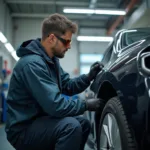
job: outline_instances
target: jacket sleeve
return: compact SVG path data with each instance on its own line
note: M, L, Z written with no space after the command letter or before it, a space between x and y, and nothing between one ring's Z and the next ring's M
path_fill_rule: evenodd
M78 77L71 79L68 73L66 73L61 67L61 72L62 88L62 92L65 94L70 96L81 93L82 92L90 85L90 82L87 76L85 75L81 75Z
M29 63L24 67L22 72L21 73L24 80L25 85L33 97L39 104L45 112L49 114L50 116L59 117L74 116L78 115L83 114L84 111L86 111L86 106L85 101L77 100L67 100L63 97L62 97L59 89L58 86L49 75L49 74L44 63L42 64L38 62L30 63Z

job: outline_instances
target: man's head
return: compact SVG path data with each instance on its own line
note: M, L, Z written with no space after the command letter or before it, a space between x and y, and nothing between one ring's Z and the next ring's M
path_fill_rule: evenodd
M70 50L71 44L70 46L71 42L72 34L76 33L77 29L77 25L76 24L72 22L64 16L56 13L56 14L51 15L43 21L42 26L42 44L45 48L49 56L51 57L55 56L59 58L63 58L65 53L69 48Z

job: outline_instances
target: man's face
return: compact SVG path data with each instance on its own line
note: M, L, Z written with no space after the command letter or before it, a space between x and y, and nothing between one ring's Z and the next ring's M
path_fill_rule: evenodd
M72 33L69 31L67 31L64 35L60 36L55 35L56 39L57 39L55 44L53 48L52 49L53 55L59 58L63 58L67 50L71 48L71 44L70 41L71 43Z

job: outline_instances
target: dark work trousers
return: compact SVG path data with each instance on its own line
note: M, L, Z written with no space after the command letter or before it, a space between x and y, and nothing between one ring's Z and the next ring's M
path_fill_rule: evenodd
M91 127L89 121L83 117L79 116L78 117L74 117L56 118L51 118L47 116L36 119L29 127L28 127L23 138L19 138L17 143L15 147L16 147L16 150L83 150L89 134L90 132Z

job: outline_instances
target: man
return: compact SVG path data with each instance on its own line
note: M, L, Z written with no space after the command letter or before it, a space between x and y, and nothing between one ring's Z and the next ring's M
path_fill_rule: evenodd
M8 108L7 113L6 133L8 141L18 150L79 150L83 150L90 131L90 123L82 117L77 116L83 114L86 110L95 111L100 105L99 99L91 99L86 101L76 100L67 100L60 94L65 94L71 96L79 93L85 90L90 84L90 83L101 69L103 64L97 63L92 65L89 73L73 79L69 79L69 74L62 69L59 63L59 58L63 58L65 54L70 47L72 34L76 32L77 28L77 25L69 20L65 16L58 14L53 14L44 20L42 26L42 39L30 40L23 43L17 51L18 57L21 57L14 68L10 83L7 99Z

